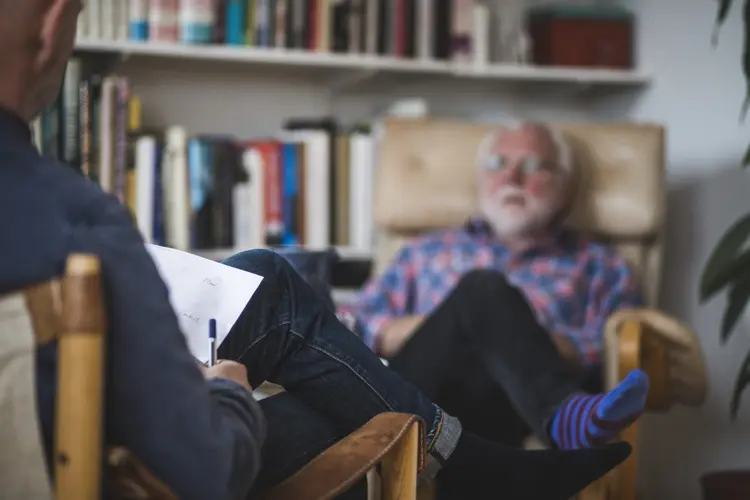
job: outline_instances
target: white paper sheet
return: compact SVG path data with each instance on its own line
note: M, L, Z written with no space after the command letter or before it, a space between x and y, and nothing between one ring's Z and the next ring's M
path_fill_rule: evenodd
M206 363L210 357L209 334L209 320L212 318L217 320L217 345L221 344L262 281L260 276L182 251L156 245L148 244L146 246L170 292L170 301L175 311L191 352L201 362Z

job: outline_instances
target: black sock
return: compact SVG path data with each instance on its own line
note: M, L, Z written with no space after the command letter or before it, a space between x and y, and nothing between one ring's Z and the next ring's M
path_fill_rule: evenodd
M526 500L567 500L627 458L631 450L627 443L618 443L598 448L570 450L523 450L510 448L481 438L464 430L456 448L437 478L441 498L459 498L468 491L482 493L478 498L522 498Z

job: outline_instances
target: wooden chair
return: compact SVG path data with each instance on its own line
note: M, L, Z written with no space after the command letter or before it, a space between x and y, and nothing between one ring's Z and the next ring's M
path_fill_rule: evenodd
M707 386L704 360L697 336L690 328L656 309L661 283L664 231L666 223L665 197L664 129L657 125L626 123L591 124L558 124L571 147L578 173L576 199L567 225L614 245L631 264L641 281L647 308L621 311L608 320L605 335L605 377L607 387L612 387L630 370L639 367L647 372L652 382L646 411L663 412L678 404L697 406L704 400ZM479 144L493 125L429 118L425 119L388 119L379 131L373 212L378 231L375 273L381 272L404 243L423 232L458 226L478 209L475 162ZM620 436L634 447L632 456L605 478L585 490L580 497L586 500L635 500L638 456L638 422Z
M4 498L44 500L100 500L103 474L108 476L109 498L174 500L176 496L124 448L107 448L103 434L104 383L106 342L105 311L99 261L95 256L75 254L69 257L64 277L0 297L0 420L0 485ZM332 498L354 484L376 465L380 465L384 498L391 500L412 500L416 499L417 475L424 465L424 425L416 416L386 412L377 416L360 429L326 451L289 479L262 497L268 500L315 500ZM37 347L57 340L58 365L54 457L55 485L50 485L40 437L36 403L35 362Z

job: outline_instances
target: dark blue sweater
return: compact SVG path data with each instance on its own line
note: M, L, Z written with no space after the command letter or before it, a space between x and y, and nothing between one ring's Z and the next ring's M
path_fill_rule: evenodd
M32 145L28 126L18 117L0 108L0 295L61 275L70 252L90 252L101 258L109 318L106 393L106 443L125 445L183 500L214 500L244 498L259 469L259 454L265 434L265 421L256 402L241 386L226 380L205 381L189 351L168 298L167 290L129 217L127 210L116 200L70 168L40 156ZM53 441L53 414L55 394L55 346L49 346L38 353L37 381L39 410L45 447L49 455Z

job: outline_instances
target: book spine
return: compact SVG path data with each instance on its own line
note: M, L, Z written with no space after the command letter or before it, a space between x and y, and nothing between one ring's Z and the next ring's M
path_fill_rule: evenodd
M155 213L154 204L155 200L154 179L155 170L154 163L157 152L156 139L151 136L142 136L135 141L135 195L136 207L135 214L137 227L145 241L149 243L154 242L154 223Z
M80 164L82 174L88 178L91 178L92 137L91 126L91 89L90 82L86 80L81 82L79 87L80 139L80 155L81 159Z
M127 140L128 118L128 106L130 95L130 89L129 82L123 78L119 78L116 84L115 132L114 149L114 193L123 204L126 200L127 172Z
M179 41L179 15L180 9L179 0L151 0L149 10L149 40L155 42L175 42Z
M273 142L262 144L261 149L265 166L265 183L264 190L266 233L266 244L273 246L281 244L284 230L284 225L282 211L282 185L283 181L280 160L279 144Z
M63 160L74 168L80 171L79 140L80 135L79 128L79 91L81 80L81 61L75 58L70 60L66 70L65 78L63 88Z
M475 66L482 67L489 62L490 15L488 6L484 4L476 4L473 8L473 61Z
M247 0L247 15L245 19L245 41L247 45L252 47L256 45L255 40L257 36L257 27L258 11L260 7L260 0Z
M275 33L274 46L278 48L283 48L287 46L287 35L286 31L287 27L287 17L288 9L287 5L289 0L276 0L275 11Z
M473 0L454 0L453 3L451 31L451 60L459 62L471 62L473 59L474 9L473 11L474 4Z
M418 38L417 43L418 48L417 51L418 57L422 59L432 59L433 55L435 30L433 18L435 9L433 4L433 0L417 0L417 19L416 19Z
M162 176L162 150L164 145L157 142L152 159L153 177L153 243L164 246L166 241L165 235L164 206L164 188Z
M129 19L129 39L132 41L147 41L149 38L149 10L147 0L130 0Z
M101 16L101 37L105 40L115 40L115 11L114 0L100 0Z
M116 40L123 41L127 40L129 36L130 10L131 4L130 0L119 0L114 3L115 15L114 22L115 36Z
M77 29L76 36L77 40L84 40L89 38L89 21L88 12L84 12L78 16L77 23Z
M84 14L87 16L88 33L87 34L90 39L97 39L101 38L101 15L100 0L92 0L86 3L86 10Z
M189 228L190 211L189 202L189 179L186 154L187 140L187 131L181 127L170 127L167 131L166 154L169 171L165 177L168 182L165 194L165 206L169 207L166 214L168 231L167 232L168 242L171 247L187 251L190 245Z
M188 173L190 189L190 233L191 249L210 248L210 218L207 222L210 191L212 187L212 157L210 145L206 140L199 138L190 140L188 144Z
M283 144L281 147L281 155L283 174L283 208L282 213L284 224L284 231L282 241L283 245L299 245L299 240L297 230L296 216L297 212L297 193L298 189L296 149L295 144Z
M41 155L42 133L42 128L41 117L37 116L36 118L32 120L31 124L32 136L32 140L35 147Z
M259 47L268 47L270 42L269 37L270 31L269 0L258 0L256 16L256 45Z
M214 26L216 21L215 16L215 4L210 0L182 0L180 12L180 20L181 42L189 44L206 44L213 42Z
M225 43L231 45L244 46L246 43L246 30L245 23L247 19L246 7L247 5L244 0L228 0L226 6L226 26Z

